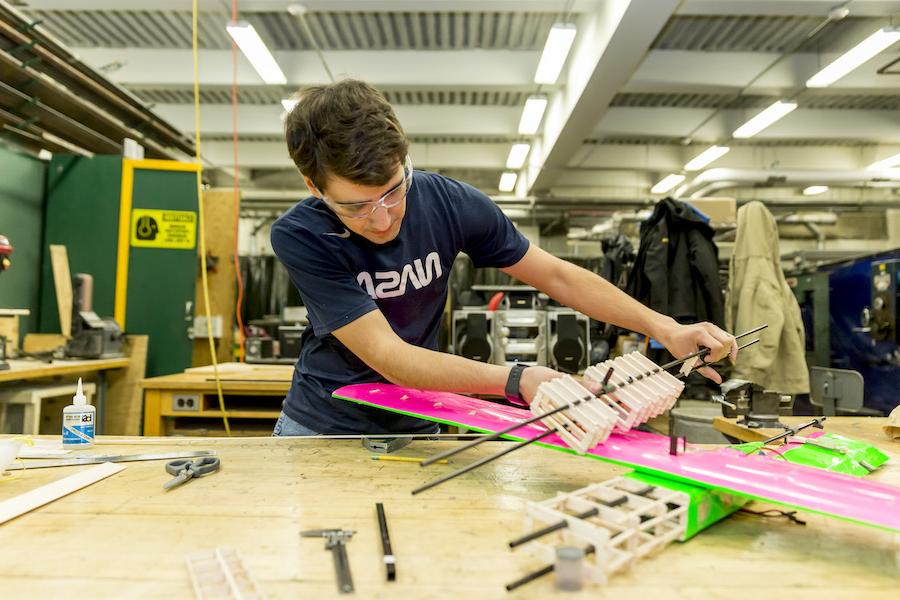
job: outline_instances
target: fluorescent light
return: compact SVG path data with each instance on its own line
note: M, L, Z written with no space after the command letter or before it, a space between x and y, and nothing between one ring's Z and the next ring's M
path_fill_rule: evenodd
M576 25L568 23L556 23L552 27L548 35L534 78L534 82L540 84L555 84L565 63L576 34Z
M818 195L826 192L829 190L829 186L821 185L812 185L814 186L809 186L802 190L802 194L806 196Z
M793 102L777 101L759 113L733 132L733 137L738 138L750 138L771 125L797 108L797 103Z
M721 157L730 151L729 147L713 145L700 154L689 161L684 168L687 171L694 171L699 170Z
M286 112L290 112L294 108L298 102L298 100L287 98L281 100L281 103L284 108Z
M530 150L530 144L526 143L517 143L512 146L506 162L506 168L516 170L521 169L523 166Z
M900 37L900 28L894 27L885 27L875 32L807 80L806 86L813 88L823 88L829 86L895 43Z
M657 183L651 188L651 193L656 194L664 194L686 179L684 175L676 174L669 174Z
M539 96L535 95L529 97L526 101L518 127L518 133L521 135L534 135L538 129L548 102L546 96Z
M504 192L510 192L514 190L517 178L517 173L513 172L504 172L501 176L498 187L499 191Z
M900 154L896 154L886 158L873 163L866 168L872 170L878 170L891 168L895 167L900 166Z
M283 85L287 83L286 77L270 52L252 25L246 22L231 22L226 28L228 33L265 83L275 85Z

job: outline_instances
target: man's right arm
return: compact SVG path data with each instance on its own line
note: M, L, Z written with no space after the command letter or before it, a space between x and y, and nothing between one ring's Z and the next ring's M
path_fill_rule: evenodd
M390 382L406 387L455 392L503 396L505 387L511 367L488 364L449 354L430 350L407 343L394 332L382 313L378 310L374 310L346 325L333 331L333 335L353 353ZM520 389L525 400L530 403L540 383L563 375L547 367L530 367L522 373Z

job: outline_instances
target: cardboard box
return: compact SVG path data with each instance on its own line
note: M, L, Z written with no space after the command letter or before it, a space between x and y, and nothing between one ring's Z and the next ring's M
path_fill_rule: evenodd
M711 197L707 198L701 198L689 201L693 206L711 218L710 224L714 226L721 225L732 225L736 224L736 216L737 208L735 198L717 197Z

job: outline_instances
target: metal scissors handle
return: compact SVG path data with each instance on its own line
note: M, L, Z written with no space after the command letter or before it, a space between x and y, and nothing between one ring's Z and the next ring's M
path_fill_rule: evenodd
M220 459L217 457L204 457L194 460L176 460L168 462L165 467L167 472L175 477L164 485L164 489L171 489L195 477L201 477L210 474L219 470L220 466Z

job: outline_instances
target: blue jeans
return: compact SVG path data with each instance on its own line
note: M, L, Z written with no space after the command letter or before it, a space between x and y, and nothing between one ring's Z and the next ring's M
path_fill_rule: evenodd
M274 428L272 436L278 437L317 436L321 434L308 428L292 419L283 412L282 412L279 417Z

